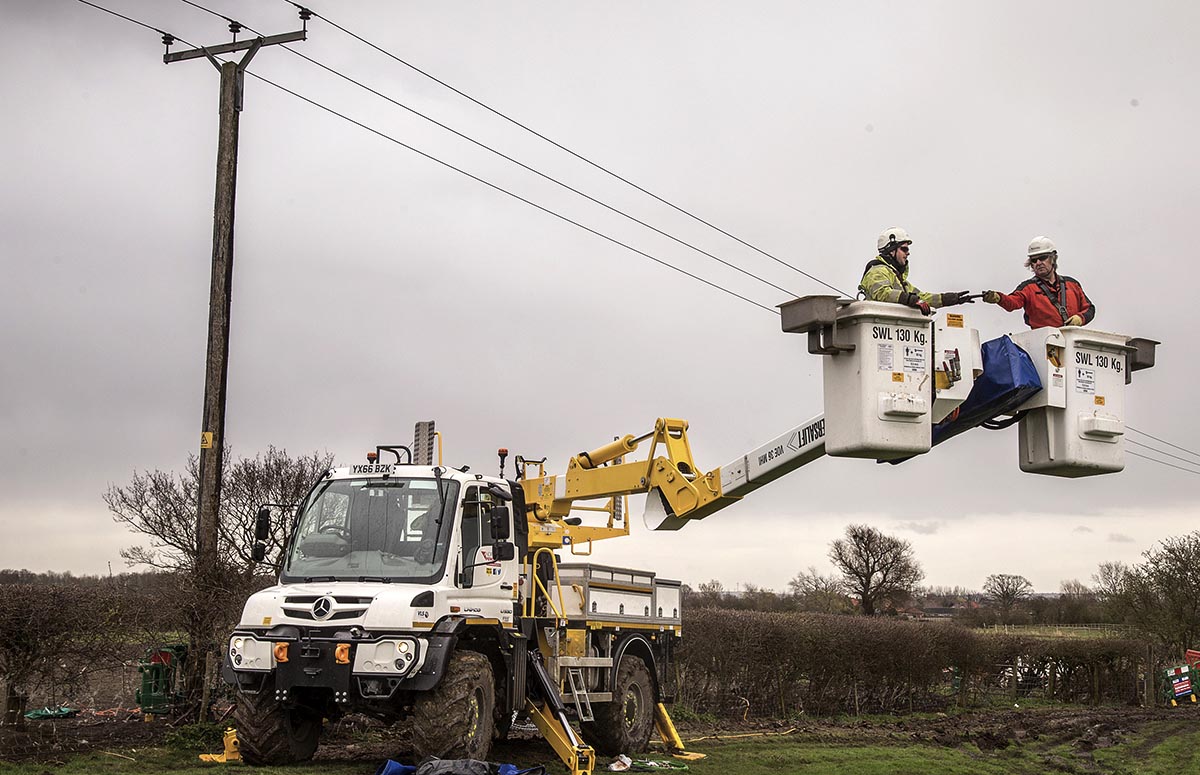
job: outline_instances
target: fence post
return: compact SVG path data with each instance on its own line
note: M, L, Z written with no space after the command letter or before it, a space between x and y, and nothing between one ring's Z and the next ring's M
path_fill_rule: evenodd
M1153 707L1158 704L1158 695L1154 690L1155 674L1153 654L1153 645L1148 643L1146 653L1146 660L1143 686L1145 706Z
M211 695L213 664L213 653L209 650L205 655L204 667L202 685L202 699L198 717L200 723L207 721L207 717Z

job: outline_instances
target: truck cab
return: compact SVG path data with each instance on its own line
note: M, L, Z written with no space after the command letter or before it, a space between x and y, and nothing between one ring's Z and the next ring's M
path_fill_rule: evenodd
M473 644L490 664L489 682L510 671L520 603L521 550L511 540L526 535L513 530L510 482L440 467L370 463L331 469L314 487L297 510L278 584L251 596L229 641L223 674L238 692L243 751L251 762L274 763L307 759L318 742L320 719L352 710L390 721L408 716L443 678L457 649ZM525 702L503 683L490 699L501 696L507 713ZM491 722L499 713L481 703L475 713L486 710Z

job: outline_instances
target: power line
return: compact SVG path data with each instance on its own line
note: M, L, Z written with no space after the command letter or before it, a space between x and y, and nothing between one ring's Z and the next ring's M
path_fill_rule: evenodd
M1141 443L1131 439L1125 438L1126 443L1134 445L1182 462L1194 466L1200 466L1200 463L1178 456L1152 446Z
M694 245L594 197L457 130L450 126L353 78L332 67L320 62L285 44L283 48L304 60L362 89L435 125L440 128L585 199L713 260L724 266L765 284L778 291L793 297L800 295ZM253 27L233 20L192 0L180 0L187 4L258 34Z
M256 30L244 24L190 0L181 0L181 2L222 19L231 24L235 24L244 27L254 33L260 35Z
M1125 425L1127 429L1152 439L1168 446L1196 457L1200 457L1200 454L1167 441L1128 425Z
M86 0L77 0L86 5L111 15L127 21L153 31L161 35L170 37L187 43L181 38L158 28L104 7L95 4Z
M308 10L313 15L360 42L461 96L469 101L529 133L669 207L774 261L843 296L852 296L819 278L789 263L650 191L602 165L563 145L519 121L488 105L396 55L362 37L306 6L302 6L290 0L283 1L299 9Z
M755 301L732 290L723 287L579 222L524 197L434 156L385 133L253 72L246 69L246 74L312 105L409 150L421 156L570 224L713 288L776 315L780 314L777 310Z
M746 302L772 314L779 315L778 311L672 264L528 199L405 143L400 140L274 82L249 70L244 70L246 74L310 104L426 158L563 221L628 250L724 293ZM121 16L126 20L157 32L157 28L128 17ZM78 0L101 10L108 11L85 0ZM204 9L224 19L223 15Z
M1140 458L1162 465L1192 474L1200 475L1200 471L1185 468L1144 455L1142 455L1132 451L1126 450L1126 454L1131 456Z

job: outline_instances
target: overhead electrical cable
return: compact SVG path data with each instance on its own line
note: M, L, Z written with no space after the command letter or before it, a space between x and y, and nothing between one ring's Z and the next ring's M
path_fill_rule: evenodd
M1200 463L1170 453L1152 446L1138 442L1132 439L1126 438L1126 443L1134 445L1156 453L1182 462L1194 466L1200 466Z
M1125 425L1126 429L1130 430L1166 445L1170 447L1194 456L1200 459L1200 454L1193 451L1172 443L1153 435L1128 425Z
M780 286L760 276L652 225L510 156L470 136L331 67L306 55L291 46L282 43L283 48L304 60L432 124L495 155L610 211L711 259L731 269L792 297L799 297L798 293ZM233 20L192 0L180 1L258 34L256 30L243 22Z
M455 93L497 116L646 195L688 217L732 239L746 247L774 261L843 296L854 297L814 275L791 264L652 192L623 176L569 148L523 123L490 106L385 49L349 30L309 7L285 0L289 5L305 10L356 40Z
M181 0L181 2L222 19L227 22L247 29L256 34L262 36L257 31L241 22L227 16L190 0Z
M509 190L447 162L327 106L272 81L247 69L245 73L271 86L409 150L432 161L561 220L650 260L656 263L777 316L779 311L677 266L542 205L536 203ZM141 26L158 31L151 26L126 17L121 17ZM78 0L101 10L106 10L84 0ZM209 11L215 15L226 18L222 15ZM182 38L176 38L186 43Z
M163 30L112 10L98 5L87 0L77 0L80 2L93 8L153 31L161 35L170 37L186 43L183 39Z
M781 314L777 310L755 301L734 291L719 285L570 218L556 211L532 201L516 193L447 162L368 125L358 121L323 104L289 89L247 69L245 73L292 96L411 151L421 156L561 220L691 278L722 292L742 300L775 315Z
M1145 455L1142 455L1132 451L1126 450L1126 454L1131 456L1140 458L1172 468L1192 474L1200 475L1200 471L1184 468L1180 466L1153 458Z

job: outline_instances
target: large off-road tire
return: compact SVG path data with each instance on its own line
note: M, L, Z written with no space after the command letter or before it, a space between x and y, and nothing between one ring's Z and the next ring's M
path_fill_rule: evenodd
M594 721L582 723L584 737L600 755L611 756L637 753L645 750L654 727L655 703L654 687L649 669L644 661L632 655L626 655L621 659L613 687L613 701L606 703L599 703L593 706Z
M487 759L492 745L495 723L495 690L492 666L485 655L469 651L457 651L450 658L445 674L433 690L423 693L414 704L412 722L414 751L418 759L426 757Z
M238 693L234 715L241 756L246 763L253 765L274 765L294 763L311 759L318 745L322 727L322 714L316 710L302 707L288 708L276 701L273 680L268 680L258 694Z

